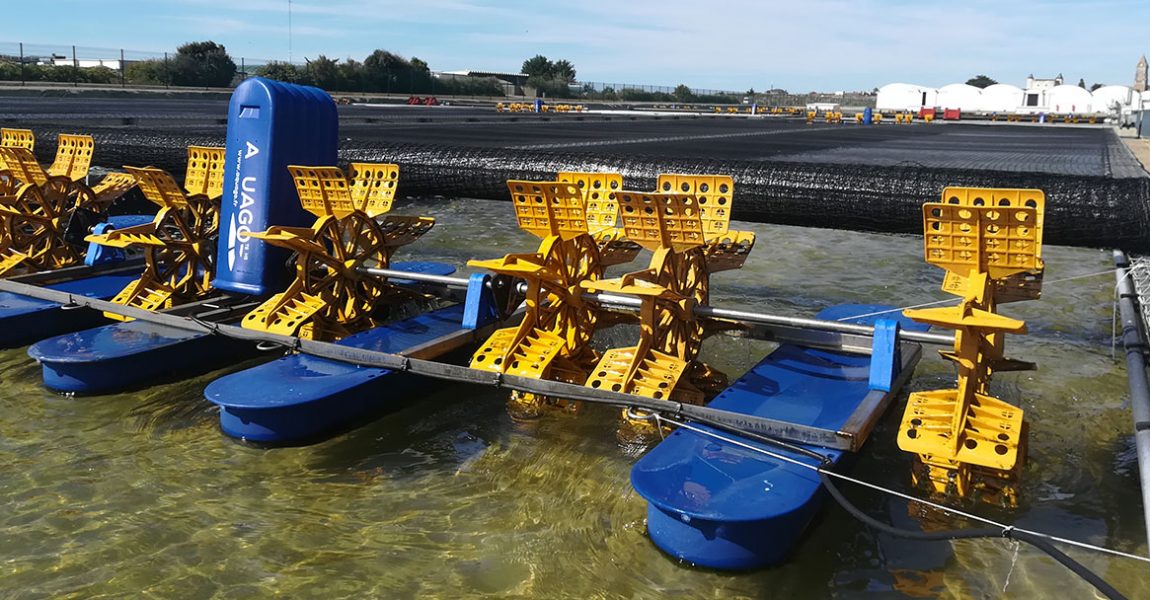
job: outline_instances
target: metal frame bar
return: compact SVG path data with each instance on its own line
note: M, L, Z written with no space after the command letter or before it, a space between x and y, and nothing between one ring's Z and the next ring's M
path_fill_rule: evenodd
M747 333L743 337L776 341L793 341L807 345L836 349L854 353L869 354L875 327L842 322L774 315L720 308L711 306L696 306L694 311L697 316L715 321L739 324L747 327ZM465 289L468 282L466 278L405 272L396 270L362 267L357 270L365 274ZM601 304L607 310L638 311L642 301L636 297L614 293L584 293L583 299ZM954 343L953 335L911 331L900 331L900 339L910 341L951 347ZM820 338L808 330L841 334L838 338L831 336Z
M144 265L144 257L136 257L125 260L103 265L90 266L82 264L53 270L10 276L7 280L33 284L51 284L64 282L102 275L116 274L141 269Z
M0 290L59 303L68 306L82 306L182 330L221 335L236 339L276 344L318 357L358 365L382 368L463 383L475 383L557 397L672 414L679 418L698 418L783 440L848 451L857 451L859 445L857 435L706 407L594 389L579 385L489 372L402 355L362 349L242 328L236 325L207 322L186 317L155 312L9 280L0 280Z

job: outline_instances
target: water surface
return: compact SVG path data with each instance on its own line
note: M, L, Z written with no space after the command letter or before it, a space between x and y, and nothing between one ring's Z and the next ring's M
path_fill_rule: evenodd
M628 485L629 470L636 457L615 445L615 410L590 408L578 416L553 413L530 427L512 422L503 408L504 391L444 385L419 398L397 398L398 412L323 443L300 448L260 449L237 444L218 433L216 411L200 397L206 384L227 370L116 395L69 398L41 388L38 367L19 349L0 352L0 500L0 598L717 598L1092 597L1091 588L1043 554L1008 541L910 542L871 532L834 506L823 510L789 564L752 573L726 574L684 567L657 550L644 534L645 503ZM1003 313L1027 320L1031 334L1007 338L1008 356L1040 363L1038 372L998 374L993 383L995 394L1024 408L1031 425L1030 453L1017 510L974 507L981 515L1138 554L1146 553L1124 366L1111 358L1112 263L1107 252L1049 247L1043 300L1005 306ZM906 306L942 299L940 269L924 264L921 238L737 223L758 234L758 244L744 268L713 277L714 304L803 317L834 303L861 302ZM535 249L536 239L514 227L510 203L465 200L399 202L396 213L434 215L440 224L399 258L442 260L464 268L466 260ZM910 457L894 445L905 393L874 433L853 473L864 479L904 491L909 485ZM850 497L874 516L905 527L966 525L870 491L847 488ZM1145 565L1077 550L1068 551L1132 597L1150 595ZM766 343L715 337L704 345L704 359L736 377L772 348ZM949 387L954 369L928 350L909 388L917 390ZM630 345L634 332L606 331L599 345ZM1104 275L1056 283L1059 279L1106 271Z

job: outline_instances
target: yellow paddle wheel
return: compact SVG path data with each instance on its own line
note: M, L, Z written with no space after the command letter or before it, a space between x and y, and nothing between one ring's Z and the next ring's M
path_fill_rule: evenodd
M1018 500L1014 486L1025 459L1025 430L1023 409L990 396L989 381L995 371L1033 370L1034 364L1004 358L1003 343L1005 333L1026 333L1026 323L997 314L997 304L1039 297L1044 263L1041 257L1043 193L1036 190L947 188L942 202L924 204L925 260L948 270L942 289L963 298L958 306L904 311L907 316L918 321L956 330L954 350L940 353L958 366L957 388L911 393L898 436L899 447L918 456L913 480L937 493L966 497L975 491L982 499L1012 507Z
M378 308L390 300L409 298L408 293L382 279L359 272L359 267L388 268L392 254L401 246L414 242L433 227L435 220L429 217L389 216L381 220L377 218L391 209L398 180L398 166L389 164L351 163L347 177L338 167L289 166L303 208L318 217L312 227L274 227L251 236L294 251L295 279L286 291L275 295L246 316L242 325L247 328L319 340L335 340L376 325Z
M598 358L589 344L599 321L598 306L583 300L581 283L601 279L604 267L597 242L588 231L588 217L583 191L577 183L508 181L519 227L542 239L536 253L512 254L496 260L469 261L469 265L524 280L526 287L524 318L518 326L500 329L482 344L471 360L471 367L501 373L581 384ZM509 405L512 416L521 419L536 418L549 399L530 394L514 392Z
M617 195L622 213L623 230L627 238L654 252L648 268L616 279L583 283L585 290L638 296L642 302L639 314L640 336L637 346L607 350L584 383L589 387L701 405L709 393L725 387L726 377L697 360L707 327L694 313L695 307L709 303L709 275L713 272L741 267L754 244L754 233L728 230L734 180L724 176L661 175L656 193L621 192ZM625 444L647 441L659 433L656 424L627 410L618 436Z
M111 301L124 305L149 310L160 310L204 298L212 291L216 243L218 238L220 202L223 192L224 148L188 147L188 160L185 177L185 186L182 190L169 173L153 167L124 167L135 177L144 196L161 208L152 222L88 237L89 241L110 247L141 249L145 260L145 268L141 276L118 293ZM110 313L105 313L110 319L129 320Z
M90 136L60 134L55 161L46 171L37 161L31 150L35 141L29 130L5 130L0 136L0 263L0 275L60 268L78 263L82 259L84 246L70 240L67 234L71 219L82 213L101 217L113 202L136 186L135 177L126 173L109 173L93 189L86 185L94 144Z

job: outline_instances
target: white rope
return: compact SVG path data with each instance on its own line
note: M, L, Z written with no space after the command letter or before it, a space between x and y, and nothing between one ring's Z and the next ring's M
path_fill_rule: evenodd
M896 308L843 317L836 320L840 322L887 314L907 310L933 306L948 303L958 303L962 298L949 298L945 299L919 304Z
M928 307L948 303L958 303L962 299L955 297L918 304L844 317L837 319L839 322L852 320L898 312L906 310ZM1113 274L1113 269L1109 270L1077 275L1045 282L1045 286L1081 279L1106 275Z
M919 498L800 461L796 459L767 450L738 439L730 438L717 433L696 427L690 424L656 414L656 420L669 422L682 428L706 436L782 461L900 498L932 507L940 511L952 513L973 521L979 522L1005 530L1012 529L1058 542L1098 552L1135 560L1150 564L1150 558L1124 552L1031 530L1008 525L937 503Z

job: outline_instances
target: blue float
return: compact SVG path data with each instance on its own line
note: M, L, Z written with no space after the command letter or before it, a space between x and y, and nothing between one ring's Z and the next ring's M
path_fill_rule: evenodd
M267 230L271 225L309 227L316 218L301 207L287 165L333 166L337 163L338 117L334 102L327 93L317 88L283 83L255 76L241 83L232 94L228 110L224 194L221 200L220 235L213 286L220 290L261 296L283 289L290 280L288 271L282 267L289 255L288 251L249 237L248 233Z
M41 364L44 385L51 389L68 393L90 394L120 391L166 377L173 377L226 364L254 350L250 344L229 338L173 328L142 321L130 321L66 334L44 340L32 345L28 351L29 356Z
M181 329L140 321L129 321L65 334L43 340L29 347L28 354L41 364L44 385L53 390L83 394L107 393L132 388L157 379L191 374L223 366L255 353L255 349L250 343L223 336ZM439 275L449 275L455 271L453 267L441 262L396 263L392 269Z
M108 320L100 313L88 310L69 310L56 303L7 292L0 292L0 347L13 347L67 332L92 327ZM49 289L91 298L110 299L139 276L139 270L132 270L123 273L100 275L44 286Z
M214 380L204 391L205 398L220 407L220 428L228 436L260 444L283 445L309 442L368 421L426 394L434 381L384 369L365 367L299 354L292 354L268 363ZM454 305L364 331L335 342L340 345L389 353L402 353L418 346L461 332L465 307ZM460 343L453 348L439 348L448 352L470 343L470 337L460 336Z
M634 488L648 503L648 533L657 546L673 557L699 566L727 570L747 570L777 564L792 552L824 498L818 473L691 430L678 429L636 462L630 477ZM713 408L838 431L874 389L887 396L899 390L882 390L884 381L889 389L897 345L889 334L896 328L884 325L876 340L876 362L883 365L872 378L872 356L783 344L708 404ZM840 305L821 311L816 318L830 321L887 310L891 307L868 305ZM814 466L818 464L813 458L701 426L698 428ZM843 468L855 454L812 446L805 446L829 458L836 469ZM929 327L899 316L898 325L907 330L924 331ZM874 324L874 316L848 320L849 323ZM880 355L888 339L886 357Z

